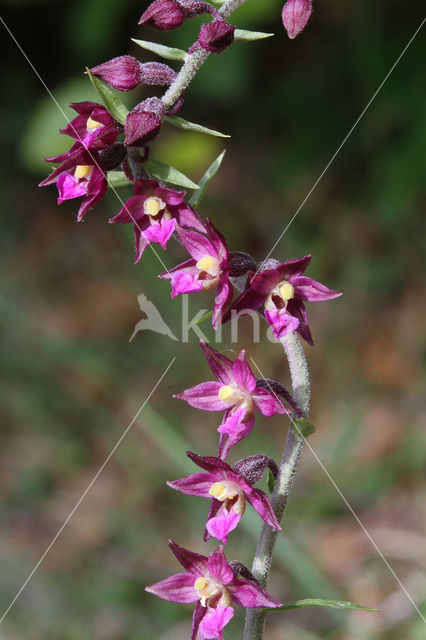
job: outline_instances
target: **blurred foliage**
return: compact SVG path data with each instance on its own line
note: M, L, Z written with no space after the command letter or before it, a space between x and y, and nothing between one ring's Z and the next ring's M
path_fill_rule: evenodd
M169 286L155 277L162 268L152 251L134 268L131 228L105 224L120 206L113 194L86 217L85 225L74 225L75 202L56 207L54 188L36 189L49 167L39 159L65 150L67 143L57 132L66 122L11 38L5 32L2 41L2 200L0 300L2 384L0 388L1 439L0 605L5 610L173 357L177 360L2 624L5 637L39 640L179 640L187 639L191 608L164 603L144 593L145 585L179 570L166 545L167 538L200 551L214 547L200 542L206 503L170 491L164 483L192 470L183 450L214 453L218 415L205 415L171 399L171 395L210 376L194 334L187 346L155 334L140 333L128 342L140 314L136 295L141 291L154 302L174 332L179 334L181 302L169 299ZM311 275L344 292L342 299L308 308L316 349L307 348L313 382L312 420L317 427L309 442L419 607L425 612L425 435L422 431L425 347L421 265L425 264L425 203L426 91L424 80L425 38L418 35L274 251L278 258L313 253ZM251 44L238 44L208 62L187 91L181 117L233 134L230 142L164 127L152 153L197 180L222 149L228 149L221 169L210 186L201 208L227 236L232 249L245 249L261 260L274 244L424 17L424 2L371 1L325 0L316 3L314 18L301 37L290 43L282 31L279 0L251 0L234 15L237 26L276 33L274 38ZM424 624L313 456L307 449L281 534L269 589L283 601L314 597L346 599L379 608L382 612L289 611L270 618L265 639L418 640L424 637ZM158 34L136 25L145 5L134 0L2 1L3 18L66 114L68 102L95 98L84 69L126 52L144 60L156 59L129 41L132 36L186 49L195 38L201 20L188 21L178 32ZM258 421L253 433L230 459L260 451L279 458L287 424L278 418ZM264 374L289 383L286 362L274 344L251 345L248 320L238 346L248 348ZM228 556L250 564L260 523L248 509L240 533L230 537ZM160 256L169 268L183 258L177 243ZM189 316L210 305L210 294L191 298ZM229 625L228 640L241 638L242 612ZM130 105L151 94L149 89L126 95ZM224 329L224 348L231 354L230 333ZM207 322L201 329L212 339Z

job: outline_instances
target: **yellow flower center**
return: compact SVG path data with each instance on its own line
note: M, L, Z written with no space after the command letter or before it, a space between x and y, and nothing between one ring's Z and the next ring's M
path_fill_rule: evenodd
M195 590L200 591L204 590L207 586L208 583L207 582L205 578L200 576L200 577L197 578L194 584L194 586Z
M222 501L226 499L226 487L220 482L215 482L211 487L209 491L209 494L219 500Z
M155 197L150 197L144 202L143 207L146 214L152 217L159 215L160 211L165 208L166 204L159 198Z
M280 285L279 290L281 296L286 302L294 297L294 289L293 285L287 282Z
M230 385L227 385L220 387L218 394L220 400L225 401L230 398L231 395L233 394L234 390Z
M92 166L88 165L77 165L77 166L74 173L74 177L77 179L82 179L88 177L92 169Z
M104 126L103 124L89 117L87 120L86 126L89 131L93 131L99 128L100 127Z
M196 264L196 266L200 271L204 271L208 272L209 268L210 270L214 264L214 260L211 256L207 255L201 258Z

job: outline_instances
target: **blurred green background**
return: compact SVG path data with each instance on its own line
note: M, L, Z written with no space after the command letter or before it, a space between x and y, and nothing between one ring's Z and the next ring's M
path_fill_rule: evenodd
M157 306L175 334L180 332L181 300L170 301L169 283L155 279L163 269L151 251L134 267L132 229L105 223L121 206L112 193L77 226L75 201L56 207L56 188L36 188L50 168L40 160L70 146L57 132L65 120L10 37L3 28L1 126L2 157L1 292L1 448L0 609L5 610L171 360L176 361L0 627L0 638L42 640L183 640L189 637L191 607L165 603L143 592L145 585L179 571L166 539L207 554L216 546L200 542L207 502L172 492L164 483L192 470L183 453L186 447L204 455L215 454L218 414L203 415L170 396L210 376L194 334L188 345L145 331L128 342L140 314L136 295L142 291ZM426 456L423 395L425 347L422 300L426 134L425 33L421 31L277 247L274 256L280 259L313 253L308 274L345 293L330 304L310 305L308 312L316 348L306 347L312 375L312 421L318 429L309 442L420 609L426 614L425 470ZM182 117L233 134L229 142L165 127L152 152L197 180L223 147L228 154L200 209L227 235L231 249L245 249L261 260L280 234L424 17L424 2L324 0L316 2L314 18L301 37L290 43L280 23L281 2L274 0L251 0L235 14L234 25L276 33L275 37L255 44L237 44L217 58L212 56L187 92ZM310 451L306 450L286 517L269 586L274 596L285 601L308 597L338 597L381 609L377 614L324 610L296 611L270 616L265 640L421 640L426 626ZM136 25L146 3L133 0L1 1L3 18L57 100L71 118L68 102L95 98L82 70L127 52L145 60L156 60L129 42L130 35L185 48L194 40L200 22L190 22L176 33L159 34ZM259 452L279 458L288 425L285 418L258 419L253 434L230 453L230 461ZM267 342L252 346L248 320L238 346L247 348L265 375L289 383L287 366L279 347ZM248 508L245 527L230 537L227 555L250 565L260 525ZM229 640L242 638L240 610L225 633ZM160 256L170 268L184 257L179 246ZM191 299L191 314L211 303L208 293ZM226 328L223 347L230 356L235 347ZM140 91L129 96L131 105L152 93Z

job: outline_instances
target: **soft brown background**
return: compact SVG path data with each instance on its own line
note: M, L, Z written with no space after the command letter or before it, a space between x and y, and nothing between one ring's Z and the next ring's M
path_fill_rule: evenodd
M143 592L145 585L180 570L167 548L167 538L206 554L215 546L200 542L207 503L171 492L164 483L190 470L183 453L186 447L205 455L215 453L218 416L193 410L170 396L210 376L194 335L188 345L146 331L128 342L140 314L136 294L144 292L176 333L180 332L181 302L170 300L168 284L155 278L163 269L151 251L134 267L131 229L105 223L121 206L112 194L77 226L73 201L57 208L55 188L37 189L49 168L39 159L63 149L67 142L55 133L65 121L18 49L4 29L1 123L2 149L1 304L2 342L0 485L0 609L5 610L171 360L177 360L0 627L0 638L40 640L178 640L188 638L191 607L165 603ZM279 260L312 252L310 275L345 293L338 301L308 306L316 346L306 348L312 375L312 421L318 428L309 443L420 609L426 614L425 542L424 323L423 296L426 115L424 74L425 36L421 31L273 253ZM197 179L222 148L228 148L222 170L211 185L200 211L224 231L232 249L245 249L261 260L281 233L424 17L423 2L324 0L315 4L314 20L296 41L287 41L280 20L281 4L275 0L251 0L234 16L237 26L273 32L276 37L250 45L239 44L207 64L188 91L181 116L233 134L229 142L165 128L152 153ZM270 583L271 593L286 601L309 597L348 599L381 609L377 614L314 609L270 616L265 640L421 640L426 626L312 454L306 450L286 517ZM130 0L14 1L2 2L2 16L62 107L71 101L94 98L82 70L124 52L154 60L129 42L130 35L186 48L193 40L199 23L191 23L175 34L159 34L136 26L145 4ZM236 346L225 331L223 349L247 348L265 375L290 383L281 349L265 341L252 346L247 322ZM254 433L231 454L230 461L259 451L279 457L288 424L278 418L258 420ZM247 509L247 526L231 536L227 555L250 564L260 523ZM170 268L184 257L178 245L160 256ZM241 611L226 631L228 640L241 638ZM210 304L210 295L191 298L192 313ZM129 96L132 105L150 92Z

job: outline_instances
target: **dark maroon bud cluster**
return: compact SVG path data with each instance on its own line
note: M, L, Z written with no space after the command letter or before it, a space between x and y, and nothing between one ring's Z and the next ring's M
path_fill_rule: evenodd
M202 0L154 0L142 15L138 24L145 24L156 29L166 31L175 29L182 25L184 21L202 14L209 13L213 15L218 15L218 12L208 3Z
M208 52L216 54L220 53L233 43L235 28L222 19L218 19L208 24L204 24L201 28L198 40L199 45Z

